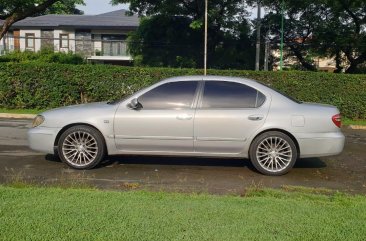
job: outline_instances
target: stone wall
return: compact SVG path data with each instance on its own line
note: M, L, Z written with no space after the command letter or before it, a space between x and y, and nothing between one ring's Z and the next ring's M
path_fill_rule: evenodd
M53 50L54 48L54 31L52 30L41 30L41 49L48 49Z
M91 32L83 31L75 31L75 52L85 57L92 56L93 54L93 47L92 36Z

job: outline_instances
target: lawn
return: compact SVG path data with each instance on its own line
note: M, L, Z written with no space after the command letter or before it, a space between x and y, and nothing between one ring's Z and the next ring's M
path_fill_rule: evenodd
M342 125L366 125L366 120L355 120L346 119L342 120Z
M160 240L302 240L364 240L366 232L366 196L350 196L338 193L316 194L299 191L264 190L249 192L245 197L233 196L218 196L203 194L187 194L140 191L126 191L122 192L87 189L65 189L50 187L28 187L20 188L0 186L0 240Z
M12 109L0 108L0 113L4 113L19 114L38 114L44 111L45 110L31 109Z

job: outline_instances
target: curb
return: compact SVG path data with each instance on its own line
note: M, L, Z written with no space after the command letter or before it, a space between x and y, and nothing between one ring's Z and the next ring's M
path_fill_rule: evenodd
M366 126L364 125L349 125L348 127L349 129L360 130L366 130Z
M18 119L33 119L37 116L34 114L21 114L5 113L0 113L0 118Z

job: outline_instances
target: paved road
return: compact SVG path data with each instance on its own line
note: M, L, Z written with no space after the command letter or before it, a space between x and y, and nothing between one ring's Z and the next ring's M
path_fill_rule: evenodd
M207 192L219 194L224 193L231 193L242 194L247 187L272 187L277 188L283 185L298 185L310 187L321 187L349 192L366 194L366 131L360 131L344 129L346 136L346 146L344 152L338 156L323 158L302 159L297 162L293 170L286 175L279 177L270 177L261 175L255 171L248 160L222 159L192 158L121 156L111 157L98 168L86 171L79 171L71 169L52 156L31 151L27 146L26 132L30 125L30 120L18 120L0 119L0 183L9 182L19 180L41 184L58 183L67 185L71 183L82 183L102 188L123 189L143 188L158 190Z

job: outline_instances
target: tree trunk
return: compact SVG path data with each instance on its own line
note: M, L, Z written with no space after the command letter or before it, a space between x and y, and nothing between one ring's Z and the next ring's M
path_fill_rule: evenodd
M1 27L0 32L0 40L2 39L9 29L14 22L15 22L14 17L15 16L11 16L7 18Z
M366 61L366 52L363 52L359 57L355 59L349 58L347 54L346 53L347 58L350 62L350 66L347 68L345 72L351 74L356 72L357 70L358 65Z
M40 4L28 8L23 11L19 12L14 12L10 14L9 15L5 20L3 24L0 29L0 41L14 23L21 20L40 12L42 12L59 0L46 0Z
M335 59L336 63L336 71L335 69L334 73L341 73L343 69L342 65L341 67L341 61L342 63L341 59L341 55L340 51L337 51Z
M297 47L290 45L290 48L301 64L304 68L311 71L315 71L317 70L315 66L310 63L307 62L304 58L301 52Z

